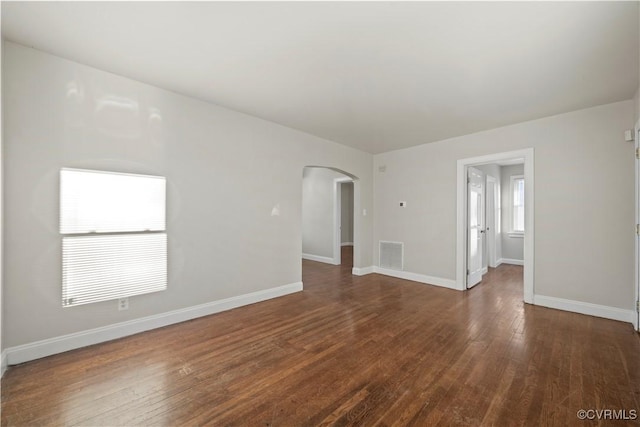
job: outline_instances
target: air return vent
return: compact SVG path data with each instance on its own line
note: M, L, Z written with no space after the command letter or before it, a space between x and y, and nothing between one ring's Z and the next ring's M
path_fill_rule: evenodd
M403 243L399 242L379 241L379 248L380 260L379 258L380 267L389 269L398 270L403 270Z

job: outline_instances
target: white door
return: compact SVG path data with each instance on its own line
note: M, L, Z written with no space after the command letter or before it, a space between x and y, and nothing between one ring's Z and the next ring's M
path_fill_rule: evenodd
M477 284L482 280L482 256L484 225L484 174L480 170L470 167L468 169L468 209L467 252L467 288L471 288Z

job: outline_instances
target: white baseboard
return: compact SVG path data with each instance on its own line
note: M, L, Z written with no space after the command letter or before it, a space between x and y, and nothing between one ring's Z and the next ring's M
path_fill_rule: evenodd
M356 267L352 268L352 274L358 276L362 276L366 275L371 274L375 271L373 266L368 266L370 267L366 267L358 268Z
M633 310L627 310L619 308L601 305L578 301L539 295L534 295L534 304L540 306L562 310L599 317L626 322L634 323L635 314Z
M335 265L335 263L333 258L308 254L303 253L302 256L303 259L320 262Z
M340 244L342 245L340 246L352 246L355 244L352 242L345 242Z
M488 273L488 267L483 267L481 273L483 275Z
M522 265L520 266L524 265L524 261L523 260L504 258L502 258L498 260L496 264L497 264L498 267L501 264Z
M5 364L12 365L99 343L119 338L205 316L301 291L304 289L301 281L291 284L228 298L199 305L133 320L52 338L14 347L8 348L3 353L3 360L7 360Z
M457 285L455 280L435 277L404 271L393 270L374 266L373 269L375 273L422 283L444 287L458 290Z
M7 353L6 351L2 351L0 357L0 380L6 371L8 365L7 364Z

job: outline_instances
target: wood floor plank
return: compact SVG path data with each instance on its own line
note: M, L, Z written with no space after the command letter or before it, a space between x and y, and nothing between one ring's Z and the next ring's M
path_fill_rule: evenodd
M638 424L638 420L578 421L576 414L579 409L640 410L640 340L629 324L527 305L522 302L522 267L507 265L489 271L478 286L465 293L374 274L360 277L351 275L352 248L344 247L341 267L303 260L303 292L11 367L2 381L2 425L157 426L195 425L256 426L384 426L621 425Z

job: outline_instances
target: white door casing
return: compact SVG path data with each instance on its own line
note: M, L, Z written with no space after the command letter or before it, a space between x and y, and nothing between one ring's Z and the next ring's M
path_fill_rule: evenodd
M488 267L495 268L497 263L497 245L496 241L497 235L496 219L497 215L497 200L496 196L497 190L497 181L494 177L487 175L486 200L486 232Z
M635 314L633 317L634 330L640 331L640 314L639 310L640 306L640 279L640 226L637 224L640 224L640 161L638 158L638 154L640 151L640 119L636 124L634 131L635 135L634 147L635 147L635 213L636 223L635 248L634 288L635 288L634 294L635 299L634 304Z
M467 187L468 199L468 213L467 250L467 288L470 288L478 284L482 279L482 271L483 267L482 263L483 247L484 221L484 173L476 168L468 167L468 182Z
M342 221L341 198L342 183L350 182L354 182L354 180L348 177L334 179L334 228L333 251L333 265L341 265L341 231Z

